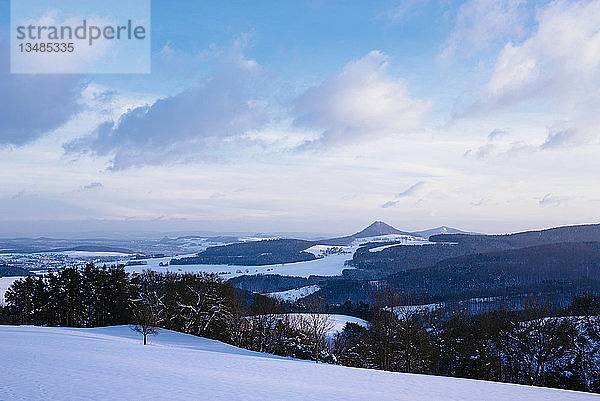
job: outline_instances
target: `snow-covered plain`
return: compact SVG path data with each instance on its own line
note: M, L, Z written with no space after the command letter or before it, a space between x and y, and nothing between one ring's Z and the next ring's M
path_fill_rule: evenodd
M183 265L167 265L171 257L164 258L144 259L147 264L143 265L126 266L126 270L130 272L141 272L148 269L160 272L191 273L198 273L202 272L218 274L222 279L228 279L243 275L268 274L276 274L287 276L308 277L311 275L334 276L340 275L343 269L350 268L344 265L345 261L352 258L352 253L349 254L336 254L309 261L274 265L254 266L222 265L199 264ZM166 266L159 266L161 262Z
M290 302L294 302L300 299L319 291L320 287L316 285L311 285L285 291L266 293L264 295L274 298L277 298L283 301Z
M73 257L112 257L125 256L132 255L129 253L118 252L88 251L64 251L62 252L58 252Z
M12 276L10 277L0 277L0 306L4 306L5 304L5 294L9 287L16 281L20 279L25 278L24 276Z
M388 248L400 246L417 246L435 244L426 240L418 238L413 238L415 239L403 239L401 243L390 244L378 247L372 248L369 249L369 252L378 252Z
M342 332L347 323L354 323L364 327L368 327L368 322L362 319L355 317L346 315L334 314L329 314L331 324L331 328L328 330L327 335L328 337L333 338L336 333ZM299 313L291 313L287 315L297 318L306 318L307 314Z
M215 341L164 330L154 337L150 337L150 345L143 347L139 335L126 326L86 329L55 328L23 326L0 326L0 399L5 400L205 400L415 400L496 400L598 400L597 395L567 391L453 378L395 373L344 367L282 358L241 349Z

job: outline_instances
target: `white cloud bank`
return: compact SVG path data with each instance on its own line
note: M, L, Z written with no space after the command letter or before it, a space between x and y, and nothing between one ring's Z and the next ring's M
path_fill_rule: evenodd
M297 116L295 124L323 131L317 143L324 145L389 134L400 133L420 127L424 115L431 107L430 102L412 98L404 79L392 76L388 71L390 57L379 51L371 51L365 57L347 64L338 75L334 76L318 86L311 88L296 100L294 111Z
M528 17L525 7L527 1L521 0L469 0L460 6L457 12L454 29L447 39L440 56L443 59L459 54L466 55L486 50L489 46L503 44L510 40L516 40L523 37L526 32L526 24Z
M597 90L600 84L600 1L556 1L538 10L537 17L538 27L535 33L521 43L507 43L499 54L485 91L474 108L491 109L502 107L530 106L534 104L543 104L547 111L553 112L556 117L548 123L548 137L542 148L546 149L588 143L598 137L598 125L600 121L598 110L600 95Z

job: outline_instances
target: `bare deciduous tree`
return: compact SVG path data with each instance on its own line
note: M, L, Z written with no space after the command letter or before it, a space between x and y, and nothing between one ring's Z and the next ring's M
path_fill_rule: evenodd
M323 298L316 294L307 298L304 303L308 311L308 313L303 316L304 324L311 342L316 362L318 363L321 351L328 346L328 333L334 327L334 322L331 316L326 313L326 304L323 299Z
M143 300L139 300L140 304L134 309L134 315L136 323L132 328L135 331L143 335L143 344L146 345L147 343L147 335L154 335L158 334L159 329L155 326L156 324L156 317L152 306L143 302Z

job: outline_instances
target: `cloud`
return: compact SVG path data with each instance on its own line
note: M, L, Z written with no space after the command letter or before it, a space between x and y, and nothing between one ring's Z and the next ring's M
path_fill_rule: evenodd
M423 187L424 183L420 181L412 185L407 189L395 195L395 199L400 199L409 197L415 194L419 189ZM380 207L384 208L387 208L396 206L400 201L398 200L393 200L386 202Z
M412 185L407 189L397 194L396 194L395 198L400 198L407 197L412 195L420 188L424 185L424 184L425 183L420 181Z
M9 66L9 48L7 43L0 39L0 114L0 147L9 145L20 146L35 140L44 134L59 127L68 121L80 108L78 100L84 87L81 76L73 75L41 75L11 74ZM9 34L0 28L1 37L8 38Z
M294 109L296 125L321 131L321 135L316 143L325 145L362 139L373 136L399 133L418 128L424 115L432 107L429 102L412 98L405 82L401 79L388 74L389 57L379 51L371 51L365 57L347 64L339 74L327 80L320 85L309 89L296 100Z
M479 114L522 112L538 113L547 129L547 137L543 143L528 143L532 150L547 150L584 145L595 142L600 136L600 116L597 106L600 102L600 93L592 88L600 87L600 0L577 2L558 0L537 8L535 29L522 41L510 41L499 51L486 84L474 101L462 111L453 114L453 118L463 118ZM493 130L488 137L490 143L507 133L503 130Z
M476 152L474 154L475 158L482 159L486 157L491 154L495 147L493 144L487 144L478 148Z
M480 107L490 107L513 105L538 98L543 98L563 112L575 115L579 118L591 113L597 114L598 93L590 88L597 88L600 82L600 1L577 2L556 1L539 10L537 17L538 27L535 33L521 44L507 43L499 54L485 92L478 102Z
M499 54L487 90L487 94L491 99L508 101L540 93L553 93L558 90L564 95L579 97L581 88L589 91L588 83L598 83L598 68L600 64L600 0L582 2L554 1L547 7L539 10L537 17L538 27L535 33L521 44L507 43ZM556 100L563 102L567 100L563 97Z
M493 129L488 135L488 140L490 141L494 141L494 140L505 136L509 134L509 130L507 129Z
M470 202L470 206L471 205L475 207L478 207L484 205L490 201L486 198L480 198L480 199Z
M575 145L581 142L579 133L577 129L573 127L565 126L561 124L558 124L553 127L549 128L548 132L548 136L545 142L541 145L541 149L549 149L560 148Z
M97 190L103 188L103 184L99 182L91 182L90 184L86 185L81 188L82 191L88 191Z
M195 158L204 152L213 144L218 144L264 125L269 119L267 106L258 97L252 88L261 78L261 69L255 62L240 58L229 58L220 65L216 75L203 84L186 90L176 95L161 99L149 106L137 107L123 114L117 122L108 121L100 125L89 135L73 141L65 145L65 150L69 153L90 153L94 155L111 157L112 169L117 170L137 166L162 164L166 162L180 162Z
M417 14L419 9L429 2L426 0L400 0L394 7L389 10L382 16L393 21L405 21L409 19Z
M492 45L504 44L508 40L518 40L526 34L526 23L529 17L525 6L527 1L521 0L469 0L460 6L457 13L455 25L452 32L448 38L440 55L441 59L450 57L459 53L465 55L485 50Z
M539 206L542 207L549 207L547 206L557 207L559 206L569 198L556 196L551 193L546 193L539 201Z
M389 202L385 202L382 206L381 204L381 208L388 208L396 206L399 202L397 201L387 201Z
M464 152L464 157L479 159L485 159L493 153L498 151L501 147L496 142L500 139L508 135L510 130L506 129L494 129L487 135L487 143L481 146L476 149L469 149Z

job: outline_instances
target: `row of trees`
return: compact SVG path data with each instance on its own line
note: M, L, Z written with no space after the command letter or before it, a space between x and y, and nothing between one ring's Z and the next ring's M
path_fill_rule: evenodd
M90 263L84 269L72 268L66 268L57 272L50 272L45 278L28 276L24 279L14 282L5 295L11 317L16 323L23 324L58 326L87 327L126 324L131 321L131 300L135 297L136 287L122 266L105 267L99 268Z
M123 266L101 267L89 264L83 268L72 267L49 273L46 277L29 277L15 282L5 295L8 307L0 311L0 322L55 326L84 327L130 324L141 333L145 345L148 335L156 334L158 328L162 328L215 339L253 350L300 358L332 361L327 351L326 335L330 324L328 315L322 313L324 305L320 298L313 298L306 303L306 309L309 313L298 315L286 315L286 306L279 301L259 294L249 294L224 282L215 275L197 274L158 273L151 271L131 275L125 271Z
M183 274L146 272L131 275L125 271L123 266L100 267L89 263L85 268L69 267L56 272L50 272L46 277L30 277L14 282L5 295L9 317L14 323L53 326L86 327L127 324L135 324L146 327L159 327L229 341L229 327L237 325L241 317L243 293L224 283L215 276L204 274Z
M368 329L351 323L337 336L333 345L333 353L338 363L350 366L414 373L430 374L555 387L600 392L600 320L596 313L578 312L586 316L547 317L551 314L548 303L533 299L529 300L524 311L518 313L500 310L474 316L461 309L446 311L409 307L389 307L397 302L396 295L391 290L383 290L376 297L371 322Z

